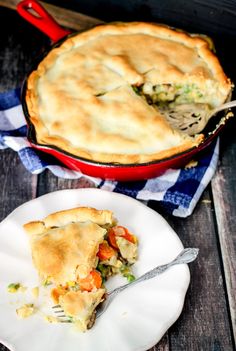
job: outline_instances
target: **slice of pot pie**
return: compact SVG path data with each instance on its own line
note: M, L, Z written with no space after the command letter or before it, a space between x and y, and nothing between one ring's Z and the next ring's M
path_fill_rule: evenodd
M202 122L200 116L194 125L201 125L187 133L177 127L182 124L180 114L180 121L172 123L172 118L168 118L168 110L185 105L192 110L206 109L210 110L226 101L230 94L232 87L209 43L203 36L191 35L162 25L134 22L102 25L67 38L61 45L51 50L29 77L26 92L26 103L30 122L35 128L37 143L54 146L73 155L100 162L128 164L159 160L176 154L199 144L205 136L200 133L207 121Z
M51 285L51 294L54 304L60 304L68 318L79 327L80 330L84 331L92 326L95 320L96 308L103 300L105 296L105 289L104 282L113 274L120 273L130 281L134 278L131 271L131 265L137 260L137 240L135 236L128 231L125 227L117 226L112 211L106 210L99 210L88 207L80 207L57 212L51 214L42 220L25 223L24 228L29 237L33 262L44 285Z

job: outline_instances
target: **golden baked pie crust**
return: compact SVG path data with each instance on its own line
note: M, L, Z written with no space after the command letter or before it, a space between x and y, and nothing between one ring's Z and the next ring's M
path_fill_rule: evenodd
M100 289L91 292L83 291L71 291L64 295L60 296L59 302L63 309L65 314L75 318L75 324L78 320L80 329L84 331L88 328L88 324L94 311L98 305L103 299L105 293L105 289Z
M138 23L102 25L67 39L62 45L52 50L29 77L27 85L26 102L31 121L35 127L37 140L39 144L56 146L63 151L90 160L108 163L120 163L124 164L141 163L159 160L172 156L198 145L203 139L203 135L198 135L191 137L171 127L161 114L133 92L131 87L144 84L147 80L154 84L171 82L176 83L184 81L189 84L195 82L206 90L206 80L217 92L214 103L219 105L225 101L231 91L231 84L224 73L217 58L210 49L208 42L200 37L192 36L158 24ZM156 53L159 67L150 68L151 62L155 61L156 46L150 47L155 42L163 46L163 53ZM132 37L140 51L140 55L146 56L146 62L139 61L136 48L132 43ZM177 58L181 53L177 50L180 46L184 50L179 62ZM96 64L102 62L102 71L98 73ZM126 37L126 41L119 42L119 38ZM103 83L107 90L102 92ZM77 73L76 69L77 65L81 68ZM133 58L129 50L134 51ZM148 54L143 54L145 48ZM65 73L68 67L68 77Z
M44 279L48 279L57 284L65 284L69 281L76 281L77 277L84 278L96 267L97 261L97 253L99 248L99 244L102 242L107 231L101 225L112 224L113 220L112 212L108 210L97 210L93 208L82 207L73 209L61 211L51 214L42 221L36 221L25 224L24 228L29 235L33 261L37 269L40 276Z

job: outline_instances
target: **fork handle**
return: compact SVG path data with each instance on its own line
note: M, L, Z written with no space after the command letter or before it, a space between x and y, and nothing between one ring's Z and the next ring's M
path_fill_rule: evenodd
M119 293L129 287L138 283L142 281L148 280L162 273L168 269L170 267L176 264L184 264L189 263L195 260L198 254L199 250L195 248L187 248L183 250L182 250L178 256L175 259L168 263L163 265L158 266L142 275L138 278L132 282L119 287L108 293L109 297L117 295Z

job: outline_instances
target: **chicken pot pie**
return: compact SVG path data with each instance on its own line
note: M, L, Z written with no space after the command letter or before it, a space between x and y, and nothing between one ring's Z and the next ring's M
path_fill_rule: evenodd
M24 224L24 228L29 236L33 262L44 285L52 285L51 292L51 296L54 304L59 304L62 308L67 318L77 326L80 330L84 331L92 327L96 314L96 307L104 300L106 291L104 283L110 276L119 273L126 277L131 282L134 278L131 271L131 265L137 260L137 239L133 234L129 233L128 229L122 226L118 226L112 212L108 210L99 210L87 207L80 207L53 213L40 221L35 221Z
M60 45L51 50L28 79L25 99L30 121L34 127L38 144L53 146L74 156L104 163L133 164L159 160L176 154L198 145L205 136L200 133L207 122L201 123L201 117L196 121L200 128L192 129L190 134L178 129L168 116L167 110L186 105L192 108L204 107L210 110L225 102L231 92L231 84L224 72L217 58L213 53L208 40L160 25L136 22L102 25L68 38Z

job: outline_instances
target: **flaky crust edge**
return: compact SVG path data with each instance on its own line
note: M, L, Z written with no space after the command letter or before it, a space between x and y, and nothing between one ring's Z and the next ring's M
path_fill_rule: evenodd
M59 211L50 214L42 220L38 221L32 221L24 224L23 227L24 229L30 236L39 234L53 227L60 227L72 222L80 222L91 221L99 225L104 225L108 224L111 225L114 221L113 212L109 210L98 210L94 208L88 207L78 207L70 209Z

